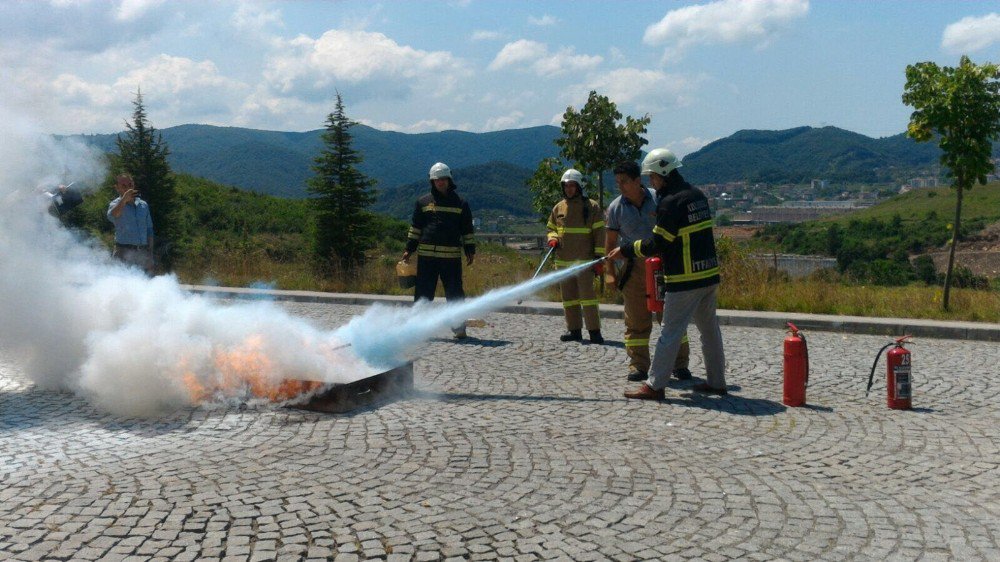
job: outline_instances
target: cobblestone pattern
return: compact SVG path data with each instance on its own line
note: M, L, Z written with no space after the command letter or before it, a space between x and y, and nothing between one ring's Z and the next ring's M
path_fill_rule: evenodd
M12 354L0 354L0 559L27 560L560 560L767 560L1000 560L1000 344L927 339L914 343L914 412L886 409L883 375L868 399L863 392L871 362L886 338L825 333L808 333L812 368L808 408L785 408L781 403L782 331L724 327L731 395L721 398L692 395L688 383L672 383L665 403L624 400L626 364L620 321L605 322L609 345L560 344L561 317L491 314L467 344L436 339L416 362L417 395L346 415L327 415L280 408L189 410L156 421L121 419L100 413L70 394L40 390L24 379ZM287 303L290 310L331 328L363 310L359 307ZM695 383L703 370L693 330Z

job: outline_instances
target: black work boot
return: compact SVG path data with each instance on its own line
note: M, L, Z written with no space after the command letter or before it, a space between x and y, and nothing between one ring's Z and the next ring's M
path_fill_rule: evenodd
M684 381L692 379L692 375L688 368L678 368L673 370L672 375L678 380Z
M560 340L564 342L573 341L582 341L582 330L570 330L560 336Z
M603 344L605 340L601 334L601 332L598 328L598 330L588 330L591 343L598 344Z

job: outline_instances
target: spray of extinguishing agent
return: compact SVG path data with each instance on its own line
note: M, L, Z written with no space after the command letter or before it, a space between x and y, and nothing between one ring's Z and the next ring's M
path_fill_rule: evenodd
M803 406L806 402L806 389L808 384L809 374L808 348L805 337L793 323L787 322L789 334L784 341L784 360L783 403L788 406L793 407Z
M892 346L896 346L887 353L887 372L886 376L887 396L887 406L891 409L912 409L911 398L912 385L911 372L912 364L911 360L912 354L902 345L912 337L907 335L887 344L880 349L873 364L869 377L866 392L866 397L871 390L873 383L874 373L881 355L884 350Z

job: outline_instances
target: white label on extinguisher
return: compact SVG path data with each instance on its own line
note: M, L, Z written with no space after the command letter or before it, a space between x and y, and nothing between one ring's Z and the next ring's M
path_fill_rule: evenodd
M895 399L911 399L911 367L908 365L901 365L893 367L893 372L895 384Z

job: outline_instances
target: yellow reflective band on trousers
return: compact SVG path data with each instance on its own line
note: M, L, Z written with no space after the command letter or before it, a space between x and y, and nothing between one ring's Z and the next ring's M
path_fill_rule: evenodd
M411 239L419 240L422 230L411 226L408 233L408 238Z
M597 299L594 299L590 300L582 300L578 301L580 305L584 307L589 306L598 306L599 304L599 300Z
M648 338L642 339L631 339L626 337L624 343L625 347L639 347L648 346L650 341Z
M564 308L568 308L575 307L580 305L580 301L578 300L574 300L572 301L564 301L563 304Z
M640 240L636 240L633 244L633 250L637 258L638 257L647 257L642 253L641 249L641 245L642 241Z
M442 246L426 244L418 244L418 252L421 256L426 257L451 258L461 258L461 248L456 246Z
M603 221L597 221L593 223L592 222L591 229L597 230L596 229L605 227L605 222Z
M462 210L460 207L449 207L439 206L435 204L431 204L421 208L422 212L445 212L461 214Z
M601 256L605 255L606 252L604 247L595 247L594 249L595 255Z

